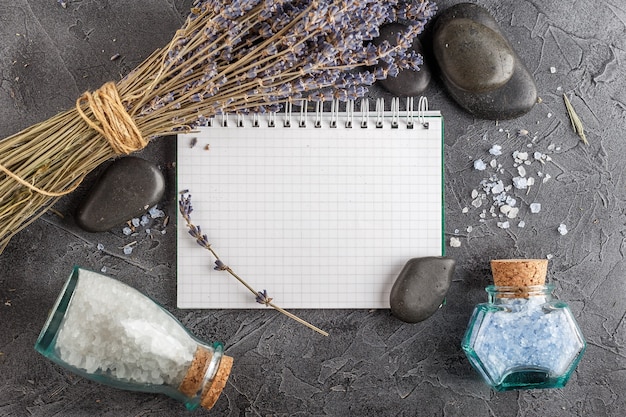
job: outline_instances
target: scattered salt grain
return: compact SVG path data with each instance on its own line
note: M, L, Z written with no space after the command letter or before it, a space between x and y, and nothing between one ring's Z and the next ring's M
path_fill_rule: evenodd
M144 227L149 224L149 220L150 221L147 215L143 215L140 222L141 226L145 226Z
M132 229L131 231L130 227L124 227L122 231L123 231L124 235L129 236L132 234Z
M149 214L151 218L158 218L165 217L165 215L164 211L160 210L155 206L149 209Z
M131 221L132 224L135 228L140 226L140 220L137 218L133 218Z
M541 210L541 204L539 203L531 203L530 205L530 209L531 213L539 213Z
M474 169L481 171L485 170L486 169L486 165L484 161L481 159L479 159L474 161Z
M473 231L473 227L472 226L468 226L466 229L467 233L471 233Z
M546 258L549 260L553 259L554 255L550 254L547 254Z
M510 223L507 221L503 221L505 222L499 222L498 221L497 226L503 229L508 229L510 227Z
M551 68L550 66L550 72L551 74L555 74L557 72L556 67L552 66Z
M128 255L132 254L133 248L132 246L124 246L123 249L123 253L126 255Z
M528 181L526 178L522 177L514 177L512 180L515 187L515 188L520 189L526 189L528 185Z
M518 226L519 228L523 228L525 227L525 223L522 219L521 221L519 221Z
M545 174L545 177L543 179L543 183L547 182L551 177L549 174Z
M518 166L518 173L520 177L525 177L526 175L526 168L525 170L524 166Z
M97 249L100 251L104 250L104 245L102 243L98 243L97 245Z
M106 266L103 266L100 270L102 273L106 273L107 271L107 270Z
M459 238L455 237L451 237L450 240L450 246L453 247L457 248L461 246L461 242Z
M462 210L462 213L465 214L469 212L469 208L468 207L464 207Z
M562 235L566 235L568 233L567 226L565 224L561 223L558 228L558 232Z
M498 156L502 154L502 150L501 152L502 147L500 145L494 144L489 150L489 152L491 155Z
M477 193L479 192L475 189L473 190L472 190L471 194L471 198L473 199L477 198L479 194Z

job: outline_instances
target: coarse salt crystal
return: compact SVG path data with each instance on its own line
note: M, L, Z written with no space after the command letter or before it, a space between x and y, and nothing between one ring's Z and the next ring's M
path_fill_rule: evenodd
M503 192L504 190L504 186L503 181L500 180L496 183L495 183L491 190L492 193L495 194L499 194Z
M552 66L551 66L549 70L550 70L550 73L555 74L557 72L556 67Z
M498 221L497 226L503 229L508 229L510 227L510 223L507 221L503 221L505 222L499 222Z
M481 159L479 159L474 161L474 169L481 171L486 169L486 165L484 161Z
M558 232L562 235L566 235L568 233L567 226L565 224L561 223L558 228Z
M526 175L526 170L523 166L519 166L517 169L520 177L525 177Z
M520 228L524 228L525 226L525 222L522 220L520 220L518 224L519 229Z
M469 212L469 208L468 207L464 207L462 210L463 215L464 214Z
M541 210L541 204L539 203L531 203L530 205L530 209L531 213L539 213Z
M514 177L512 180L515 187L515 188L520 189L526 189L528 184L528 182L526 178L522 177Z
M471 194L471 198L473 199L477 197L478 197L478 192L475 188L474 190L472 190Z
M502 154L502 150L501 152L502 147L500 145L494 144L489 150L489 152L491 155L498 156Z
M450 240L450 246L453 247L460 247L461 245L461 240L456 237L451 237Z

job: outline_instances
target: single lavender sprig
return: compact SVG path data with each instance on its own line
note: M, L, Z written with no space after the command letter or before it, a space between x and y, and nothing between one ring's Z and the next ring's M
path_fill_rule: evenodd
M191 203L191 195L187 189L180 192L179 206L179 210L188 228L188 233L195 239L197 244L211 253L215 259L215 264L214 269L218 271L223 271L228 273L236 279L250 291L255 297L256 302L272 308L292 319L325 336L329 335L328 333L311 324L289 312L274 304L265 289L262 291L257 291L227 265L222 261L216 252L208 241L207 235L202 233L200 226L194 225L191 220L191 214L193 210Z

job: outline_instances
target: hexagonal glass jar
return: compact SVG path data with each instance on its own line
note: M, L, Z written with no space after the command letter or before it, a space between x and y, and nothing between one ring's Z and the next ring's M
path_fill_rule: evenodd
M482 376L486 382L498 391L539 388L560 388L564 387L581 358L586 347L586 343L569 307L566 303L552 299L553 285L537 285L525 287L488 286L486 290L490 298L487 303L478 304L475 308L462 343L462 347L472 365Z

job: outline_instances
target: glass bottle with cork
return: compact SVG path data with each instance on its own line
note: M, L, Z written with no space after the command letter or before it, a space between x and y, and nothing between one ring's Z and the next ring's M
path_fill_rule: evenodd
M548 261L540 259L504 259L491 261L494 284L487 287L488 301L475 307L462 343L462 347L471 364L489 385L498 391L539 388L563 388L583 356L586 343L570 309L565 302L553 299L554 286L546 283Z
M182 402L190 411L200 406L209 409L213 407L224 387L231 371L233 359L223 354L223 346L220 342L206 343L192 336L175 317L151 299L135 289L117 280L95 272L76 267L65 284L35 344L35 349L50 360L83 377L118 388L135 391L165 394Z

